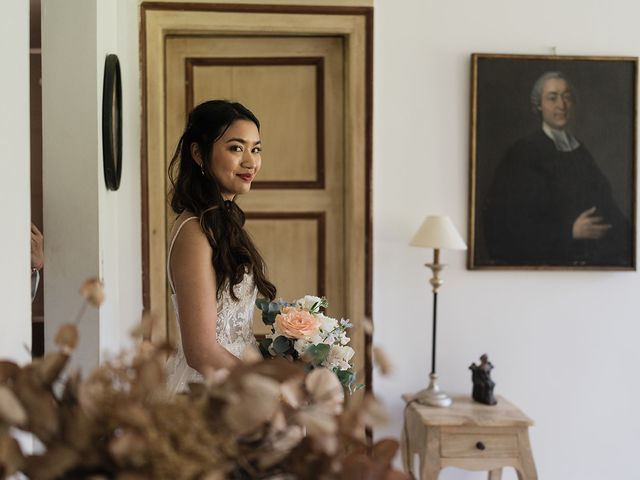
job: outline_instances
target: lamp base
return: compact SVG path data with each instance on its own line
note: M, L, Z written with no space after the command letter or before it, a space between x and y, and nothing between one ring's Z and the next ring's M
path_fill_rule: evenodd
M448 407L452 404L452 400L447 394L440 390L439 386L437 384L437 374L431 372L430 377L430 381L428 387L415 394L415 398L418 403L422 405L438 407Z

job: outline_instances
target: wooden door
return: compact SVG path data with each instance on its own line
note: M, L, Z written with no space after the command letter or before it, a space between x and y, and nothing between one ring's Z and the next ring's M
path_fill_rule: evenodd
M249 194L239 197L238 202L247 215L247 228L265 259L270 279L278 287L278 297L290 300L309 294L328 297L329 305L328 314L340 317L345 315L345 234L344 170L343 39L338 37L218 37L175 36L167 39L166 75L167 81L167 151L173 152L184 127L186 116L193 106L210 99L226 99L238 101L252 110L260 120L263 146L263 166ZM254 329L257 334L269 333L255 310ZM174 213L167 211L167 226L169 232Z
M370 352L363 328L365 316L371 316L371 235L370 190L371 185L373 8L344 6L240 5L142 2L141 11L143 134L142 138L143 296L145 308L167 321L167 328L154 328L150 337L158 342L170 334L171 311L167 302L166 263L167 231L173 216L167 212L167 166L191 105L212 97L225 97L246 103L262 120L262 138L265 144L263 168L252 190L238 201L248 215L247 227L267 260L271 279L278 285L280 297L294 298L306 293L326 294L331 304L330 314L350 318L354 324L351 334L357 380L370 386L371 370Z

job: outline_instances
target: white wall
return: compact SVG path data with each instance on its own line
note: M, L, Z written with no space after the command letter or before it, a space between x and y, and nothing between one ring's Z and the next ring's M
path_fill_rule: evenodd
M45 349L53 349L53 338L60 324L73 320L82 302L77 289L87 277L99 276L105 284L105 303L99 310L87 309L80 324L80 345L71 362L88 371L97 364L104 354L116 352L129 341L129 329L139 321L141 309L140 172L139 146L140 138L140 103L137 43L137 2L129 0L110 2L95 0L49 0L43 3L43 155L44 213L47 235L45 250L47 261L47 282L45 290ZM117 192L106 191L102 166L101 119L104 61L108 53L119 53L123 78L123 169L121 186Z
M98 79L96 68L96 30L87 26L96 25L96 1L76 0L50 0L42 3L42 90L43 112L43 208L44 228L47 233L45 241L46 271L47 279L44 291L45 315L45 351L55 350L53 339L60 325L74 320L82 304L78 289L86 278L100 276L98 204L99 182L98 143L98 109L95 98ZM98 364L100 315L97 310L90 308L85 313L79 325L81 340L72 364L89 371Z
M392 378L375 377L375 389L391 410L393 422L377 435L399 435L402 415L401 393L417 391L427 384L430 349L431 292L427 283L429 272L421 265L431 258L431 251L411 248L407 243L427 213L448 213L465 239L467 232L470 53L550 54L555 45L558 54L637 56L640 49L637 24L640 8L635 2L584 0L517 2L510 0L458 0L454 2L415 0L377 1L375 14L374 305L375 343L384 347L395 361L396 373ZM438 367L442 386L451 393L469 393L471 385L468 366L486 351L495 365L496 392L520 406L537 424L532 430L532 444L539 475L544 480L638 479L637 454L640 414L636 401L640 396L636 360L637 344L640 337L640 276L634 272L486 272L465 270L465 253L444 251L444 262L449 264L439 300ZM485 474L446 469L439 478L449 480L486 478ZM502 478L516 479L512 470Z
M629 1L613 0L604 5L595 0L539 1L534 8L509 0L438 2L431 0L397 1L381 0L376 3L374 193L374 292L375 342L385 348L395 360L396 374L390 378L375 377L375 389L390 409L394 420L381 434L399 435L402 412L401 394L425 387L428 369L431 297L424 263L432 253L408 247L408 241L426 213L448 213L466 237L468 156L469 56L470 52L549 53L554 45L560 54L638 55L639 42L635 23L640 7ZM497 392L518 404L538 423L532 430L533 447L540 478L547 480L638 479L634 459L640 420L634 404L640 393L635 366L635 346L640 330L636 317L640 280L637 273L551 272L467 272L462 252L444 252L444 261L449 264L440 300L439 368L442 384L449 392L470 392L469 364L486 351L493 359ZM53 173L75 175L66 164L82 155L92 172L67 183L67 195L92 186L91 205L66 203L62 190L45 200L48 270L68 241L80 237L90 248L90 268L73 270L84 252L59 258L60 284L47 272L48 288L57 289L46 301L68 304L69 314L76 309L78 284L88 275L103 274L107 288L107 301L100 315L99 345L111 349L123 343L141 308L140 275L140 219L138 25L136 0L119 0L116 6L90 3L100 25L88 55L91 61L86 72L76 56L60 62L69 79L89 78L88 116L80 125L73 114L60 118L60 137L51 136L44 153ZM9 107L0 112L3 166L9 158L25 157L24 167L6 168L3 180L12 201L1 252L22 252L16 256L3 254L0 283L6 318L28 317L28 234L28 141L27 102L26 6L5 5L1 32L12 39L8 58L17 68L2 75L2 85L10 85ZM85 127L95 134L99 127L98 111L104 55L116 49L123 69L124 115L124 168L121 188L117 193L104 191L98 143L79 144ZM80 108L78 97L84 90L70 90L60 78L59 108ZM19 354L20 339L28 333L13 325L11 344L1 350ZM440 478L451 480L485 478L480 474L448 470ZM61 28L72 29L77 17L60 18ZM95 209L93 220L85 216L85 208ZM9 153L4 138L23 140L11 142Z
M29 3L21 0L14 0L3 3L0 19L0 56L4 64L0 78L0 161L3 170L0 176L0 216L3 225L0 235L0 304L2 308L0 323L0 358L8 358L22 363L30 358L27 352L31 345L30 250L30 192L29 81Z

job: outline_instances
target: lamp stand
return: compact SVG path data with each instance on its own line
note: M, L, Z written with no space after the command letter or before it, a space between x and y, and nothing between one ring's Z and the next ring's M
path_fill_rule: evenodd
M434 258L433 263L424 265L431 269L433 275L429 282L432 286L433 298L433 309L432 324L433 328L432 337L432 351L430 380L427 388L417 393L415 397L417 402L424 405L439 407L447 407L451 405L452 400L445 392L441 391L437 383L438 377L436 373L436 342L437 320L437 304L438 292L444 281L440 277L440 273L446 265L440 264L439 257L439 250L437 247L434 251Z

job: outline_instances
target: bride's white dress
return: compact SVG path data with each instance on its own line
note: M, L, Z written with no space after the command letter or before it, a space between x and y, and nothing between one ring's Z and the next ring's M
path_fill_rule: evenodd
M236 357L240 358L247 347L255 346L255 339L252 328L252 319L257 292L257 288L250 273L245 273L243 280L233 288L238 301L232 299L228 288L222 288L217 299L217 321L216 330L217 342ZM180 330L178 327L177 349L166 363L168 389L172 392L178 392L185 391L189 383L202 381L203 377L200 373L188 365L185 357L180 334ZM189 221L198 217L189 217L180 224L170 244L167 259L167 273L171 290L171 297L177 318L179 323L178 304L169 266L173 245L183 226Z

